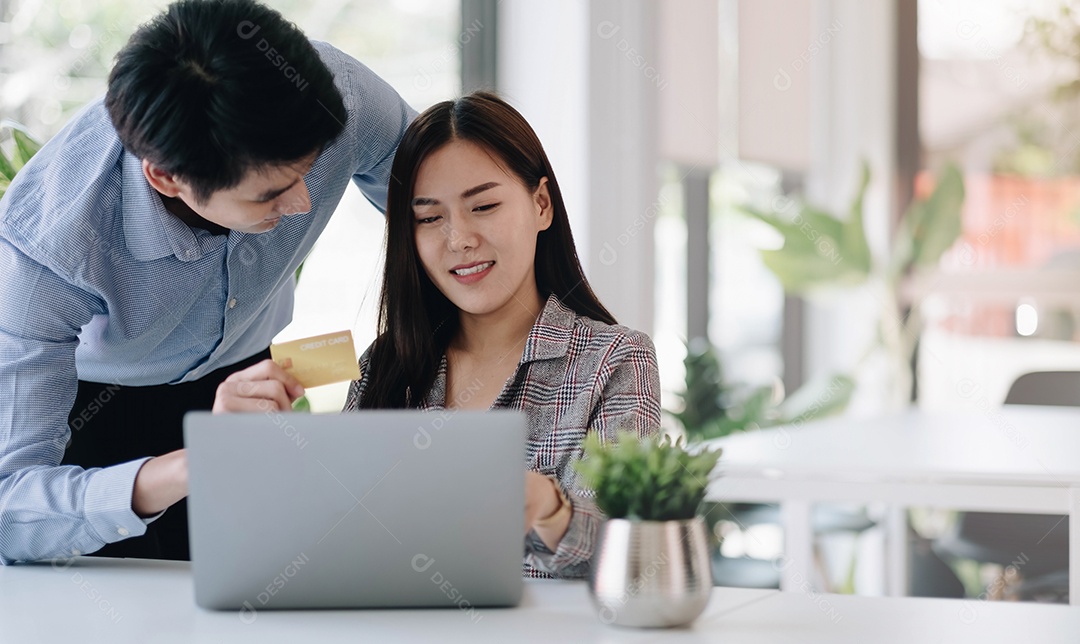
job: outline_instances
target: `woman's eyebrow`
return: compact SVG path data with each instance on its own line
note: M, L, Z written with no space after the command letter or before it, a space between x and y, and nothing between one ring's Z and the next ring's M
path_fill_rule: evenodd
M500 184L496 182L488 182L468 189L461 194L462 199L468 198L495 187L498 187ZM426 197L418 197L413 199L412 204L414 207L419 206L432 206L440 203L437 199Z
M461 195L462 198L468 198L487 190L501 185L493 181L473 187L465 191Z

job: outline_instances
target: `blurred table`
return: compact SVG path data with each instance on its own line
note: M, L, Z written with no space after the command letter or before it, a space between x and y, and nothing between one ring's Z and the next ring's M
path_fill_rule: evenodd
M1080 408L1008 406L974 413L948 413L911 410L875 419L834 418L798 426L784 426L729 436L711 443L725 448L720 463L723 476L710 484L707 499L715 501L780 502L785 536L785 558L782 563L781 590L796 590L811 585L813 560L810 506L816 502L885 502L891 504L893 524L905 517L903 509L915 506L977 511L1066 515L1070 532L1069 581L1070 604L1080 604ZM907 559L905 531L893 529L888 547L888 587L891 595L903 595L907 586Z
M502 642L618 642L777 643L874 642L878 644L943 641L1033 641L1045 644L1075 642L1080 635L1080 611L1065 606L909 598L875 598L715 587L708 609L690 628L659 631L615 628L601 623L590 602L585 582L527 580L524 600L519 608L479 609L474 614L455 609L428 609L225 612L208 611L195 607L189 563L80 557L67 562L0 567L0 641L42 644L96 642L273 644L279 642L424 642L437 641Z

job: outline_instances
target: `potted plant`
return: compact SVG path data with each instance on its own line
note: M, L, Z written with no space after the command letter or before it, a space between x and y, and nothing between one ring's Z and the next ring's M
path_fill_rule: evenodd
M683 443L664 438L641 440L631 432L621 432L614 444L602 444L595 434L585 440L583 459L575 465L584 485L594 490L597 505L608 517L600 530L589 576L589 593L604 623L638 627L670 627L688 624L701 614L708 602L713 586L705 523L698 512L721 451L687 450Z

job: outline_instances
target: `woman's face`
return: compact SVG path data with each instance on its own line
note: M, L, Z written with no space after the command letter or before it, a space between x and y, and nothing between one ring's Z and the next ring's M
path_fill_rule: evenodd
M482 147L472 143L458 140L450 142L429 155L421 164L416 178L413 202L415 240L424 269L437 288L463 312L475 315L495 314L509 306L523 306L535 315L539 300L534 273L537 234L551 225L552 213L546 177L533 192Z

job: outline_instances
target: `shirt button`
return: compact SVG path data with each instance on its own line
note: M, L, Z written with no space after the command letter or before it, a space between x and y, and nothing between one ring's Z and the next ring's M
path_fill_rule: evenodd
M117 529L117 533L122 536L128 536L129 532L125 527L119 526Z
M232 298L228 301L227 305L229 309L233 309L237 306L237 302L236 298Z

